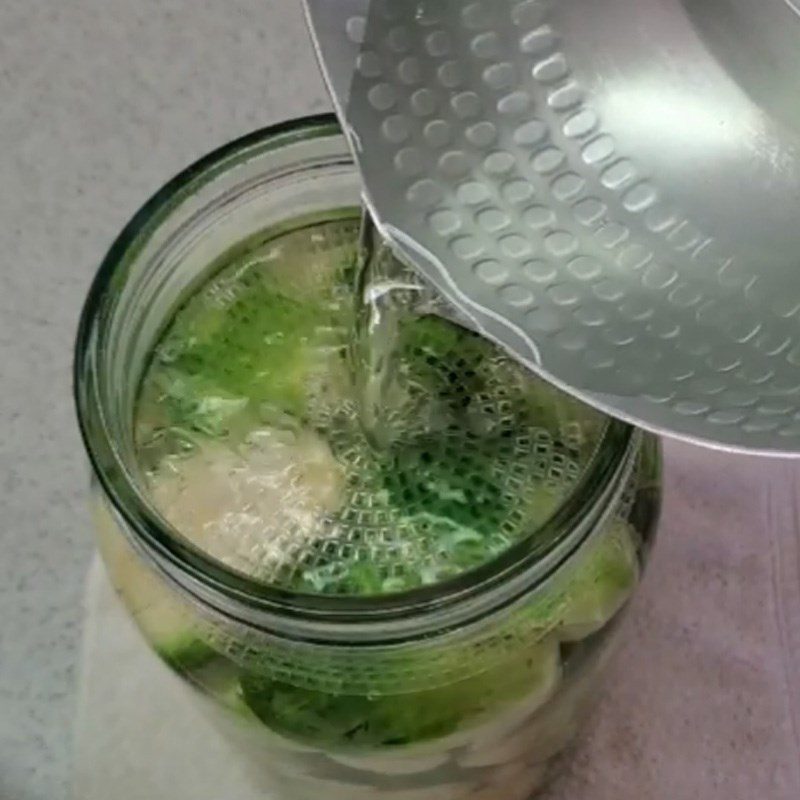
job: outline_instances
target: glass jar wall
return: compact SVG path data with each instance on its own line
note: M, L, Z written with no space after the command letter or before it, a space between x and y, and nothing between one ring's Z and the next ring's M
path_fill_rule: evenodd
M660 496L660 458L656 440L578 403L545 384L536 384L534 431L506 430L514 461L465 462L474 434L448 440L476 483L436 492L451 505L471 491L511 498L498 526L514 533L491 560L470 562L474 542L460 528L443 567L428 580L399 581L398 564L414 555L406 549L367 592L351 592L355 575L363 582L365 559L355 556L345 580L320 582L318 565L292 571L293 581L279 580L292 550L284 534L287 487L274 484L247 508L269 509L282 567L265 572L263 558L252 565L253 546L211 546L215 515L237 481L250 487L236 460L221 468L215 437L220 409L229 428L240 406L207 403L189 435L171 436L186 451L166 457L147 435L155 428L141 412L156 349L195 296L210 286L233 252L258 253L267 271L285 269L295 287L303 283L302 262L285 268L286 243L306 243L314 252L313 291L344 261L356 263L359 245L359 181L342 136L332 118L314 118L258 133L213 154L170 183L139 213L111 250L92 288L79 335L75 385L81 425L94 470L94 500L100 548L113 583L149 643L162 659L212 701L221 724L253 768L275 779L278 795L286 800L311 798L441 800L527 798L547 780L553 760L570 744L598 694L603 665L613 650L619 621L640 581L657 522ZM333 446L311 460L327 491L337 484L337 451ZM485 345L463 337L444 354L479 352ZM512 384L516 368L498 354L490 362ZM534 497L538 514L522 516L514 497ZM365 533L360 529L356 547L336 539L336 553L359 552ZM153 482L165 462L182 480ZM215 327L208 352L227 358ZM450 451L432 450L430 461L443 462ZM259 403L258 433L264 431L264 402ZM390 515L384 527L409 524ZM420 348L431 364L431 341ZM514 401L505 387L501 407ZM311 440L295 431L291 442ZM254 441L250 427L241 442Z

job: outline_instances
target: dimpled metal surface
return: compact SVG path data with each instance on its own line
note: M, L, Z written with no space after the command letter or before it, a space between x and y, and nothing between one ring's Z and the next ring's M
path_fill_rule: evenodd
M401 257L413 264L486 333L537 372L597 407L653 430L722 447L782 454L800 454L800 106L796 88L800 72L800 15L786 0L602 0L345 0L307 0L322 61L364 177L366 199L381 230Z

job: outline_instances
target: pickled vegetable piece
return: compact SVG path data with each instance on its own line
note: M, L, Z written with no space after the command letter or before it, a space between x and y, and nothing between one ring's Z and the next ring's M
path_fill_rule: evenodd
M575 564L555 577L538 591L530 603L521 609L522 618L545 632L554 632L563 643L578 642L599 631L614 618L630 597L639 581L640 567L637 545L638 536L628 523L617 519L594 537L575 558Z
M205 552L247 574L257 576L268 572L272 564L285 560L286 548L298 547L325 534L324 519L341 504L343 485L342 472L324 441L311 432L288 429L260 428L250 432L245 443L236 448L220 442L199 442L190 453L166 461L152 481L153 499L165 518L182 534Z
M546 701L558 685L561 670L557 644L553 639L528 647L525 652L489 672L433 689L381 696L367 696L307 689L262 675L250 674L242 678L242 689L245 701L255 714L272 730L303 741L334 746L400 746L447 736L464 727L469 727L510 701L536 695L540 704ZM413 675L414 663L410 660L409 671Z
M561 640L567 642L579 641L600 630L615 616L630 597L639 581L640 565L633 532L629 525L622 521L617 521L592 544L570 581L567 590L567 601L558 631Z

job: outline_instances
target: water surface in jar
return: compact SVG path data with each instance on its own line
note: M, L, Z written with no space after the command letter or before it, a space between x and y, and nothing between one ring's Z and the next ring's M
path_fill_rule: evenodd
M358 216L345 214L267 232L234 248L216 264L208 281L180 307L156 348L142 384L136 422L139 453L156 506L177 529L209 554L252 577L297 591L345 595L381 595L438 583L483 565L538 528L573 487L595 443L601 417L537 381L489 341L431 311L429 298L385 252L360 260Z

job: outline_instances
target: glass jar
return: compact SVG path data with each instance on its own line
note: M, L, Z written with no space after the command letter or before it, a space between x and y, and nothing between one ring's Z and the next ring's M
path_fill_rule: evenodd
M619 620L640 579L656 526L660 501L660 455L657 440L585 407L552 388L543 387L543 410L579 455L583 468L539 529L491 563L435 586L385 596L356 598L292 593L253 579L208 556L165 521L152 502L135 454L134 407L148 357L173 314L201 284L224 252L264 230L291 230L302 221L353 218L353 238L358 237L359 178L335 119L326 116L297 121L248 136L205 158L167 185L136 216L111 249L91 289L79 333L76 362L77 407L85 443L94 469L93 491L99 546L115 588L155 652L198 690L247 764L284 800L393 798L397 800L523 800L545 783L553 760L569 745L597 696L599 679L612 647Z

